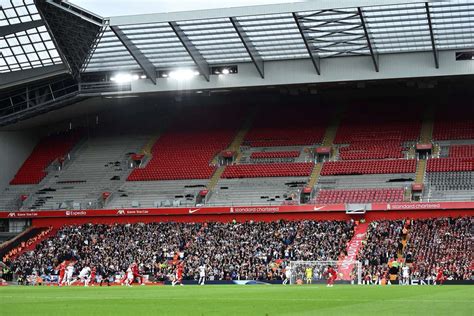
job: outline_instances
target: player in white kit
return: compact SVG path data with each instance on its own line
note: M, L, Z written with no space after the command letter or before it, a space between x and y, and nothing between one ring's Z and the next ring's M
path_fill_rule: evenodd
M71 263L66 267L65 276L62 281L62 284L67 284L68 286L72 284L74 282L73 275L73 274L75 270L74 265L75 264Z
M409 267L406 265L405 264L402 268L402 273L403 283L405 284L409 284L409 278L410 276L409 271Z
M125 284L126 286L130 286L131 287L133 282L134 276L133 271L131 267L129 267L126 271L126 277Z
M88 287L90 281L91 271L90 267L84 267L81 271L78 277L81 283L84 283L84 286L87 287Z
M291 267L289 266L288 265L285 269L285 280L283 282L284 285L288 284L289 281L290 283L291 277Z
M199 279L198 284L203 285L205 284L206 268L204 264L200 266L199 267Z

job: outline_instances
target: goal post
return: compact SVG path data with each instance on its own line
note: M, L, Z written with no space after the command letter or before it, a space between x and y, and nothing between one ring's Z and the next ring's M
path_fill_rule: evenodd
M328 277L326 272L329 265L337 271L337 280L347 281L350 284L361 284L362 280L362 265L360 261L355 261L341 260L339 261L290 261L289 266L291 270L290 284L297 284L298 280L301 280L304 284L308 283L307 279L306 269L311 267L312 271L311 283L317 284L318 283L324 283Z

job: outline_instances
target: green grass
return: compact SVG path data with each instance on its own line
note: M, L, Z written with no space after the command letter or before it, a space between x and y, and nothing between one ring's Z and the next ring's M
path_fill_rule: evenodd
M235 285L209 286L185 286L181 287L161 286L144 287L136 286L131 288L121 287L92 287L88 288L78 287L63 288L53 287L23 287L13 286L0 288L0 315L132 315L136 316L153 315L329 315L474 315L474 286L349 286L337 285L331 289L321 286L295 286L267 285L241 286Z

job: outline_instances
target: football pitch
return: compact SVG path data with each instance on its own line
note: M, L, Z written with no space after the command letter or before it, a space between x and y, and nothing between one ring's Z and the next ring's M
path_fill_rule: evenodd
M306 286L259 285L209 285L207 286L153 286L139 287L72 287L68 288L50 287L26 287L12 286L0 288L0 315L133 315L137 316L148 315L329 315L474 315L474 286L360 286L338 285L330 289L320 285Z

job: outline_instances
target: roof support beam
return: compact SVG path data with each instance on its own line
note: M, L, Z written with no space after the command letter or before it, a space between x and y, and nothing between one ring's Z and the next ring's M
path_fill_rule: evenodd
M110 26L111 30L115 33L117 37L122 43L142 69L150 80L156 85L156 69L152 62L146 57L128 37L118 26Z
M314 67L318 75L320 75L321 74L320 69L320 59L317 53L314 52L311 47L308 39L304 30L304 26L302 24L299 20L299 18L296 13L292 13L294 19L300 33L304 42L306 48L310 57Z
M439 68L439 64L438 51L436 45L433 28L430 11L429 9L429 5L428 1L425 5L428 23L429 28L433 54L434 56L435 66L438 70Z
M365 19L364 14L361 7L358 7L358 11L364 32L367 42L368 47L370 52L373 64L376 72L379 72L379 66L378 55L374 48L372 44L372 42L367 26Z
M235 17L230 17L230 20L234 27L241 40L247 51L251 59L260 75L263 80L264 76L264 62L260 54L239 22Z
M169 22L170 27L171 27L181 42L192 59L198 68L200 72L209 83L210 80L210 69L209 65L202 55L196 47L188 37L187 37L185 33L176 22Z
M35 20L33 21L25 22L14 24L2 26L0 26L0 37L3 37L12 34L24 31L44 25L44 22L41 20Z

